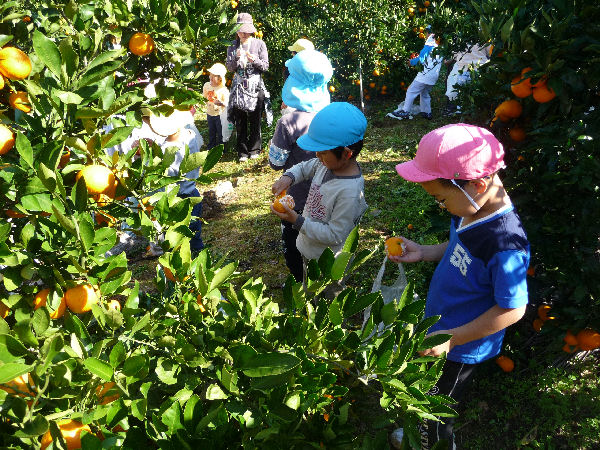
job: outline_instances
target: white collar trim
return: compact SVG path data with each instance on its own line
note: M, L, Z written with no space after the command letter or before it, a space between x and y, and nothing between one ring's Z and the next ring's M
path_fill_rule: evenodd
M465 218L461 217L456 231L458 232L463 231L484 222L486 222L493 218L504 214L514 208L513 204L511 203L506 205L493 213L476 220L463 227L462 224L464 219Z

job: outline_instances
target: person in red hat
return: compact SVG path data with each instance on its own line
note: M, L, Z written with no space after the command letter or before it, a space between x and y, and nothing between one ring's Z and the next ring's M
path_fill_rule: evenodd
M421 352L422 355L437 356L447 354L442 375L430 393L449 395L458 403L478 364L500 354L505 329L519 320L524 314L528 299L526 276L530 256L529 243L521 222L498 174L504 166L502 144L487 129L465 124L451 124L432 131L421 139L414 159L396 166L397 173L406 180L417 183L451 214L449 241L435 245L422 245L402 237L406 246L403 256L389 256L393 262L406 263L435 260L438 264L430 284L425 310L425 317L440 316L440 320L430 328L428 336L443 334L452 335L449 341ZM449 449L454 448L453 419L445 419L445 423L426 420L422 429L424 448L429 448L442 439L447 439Z
M240 26L235 42L227 50L226 66L229 71L234 72L231 88L228 107L228 115L229 121L235 124L237 137L237 151L240 162L250 159L258 158L261 148L261 114L265 104L265 100L269 95L262 78L262 73L268 70L269 62L267 48L263 41L253 36L256 31L251 14L239 12L237 22Z

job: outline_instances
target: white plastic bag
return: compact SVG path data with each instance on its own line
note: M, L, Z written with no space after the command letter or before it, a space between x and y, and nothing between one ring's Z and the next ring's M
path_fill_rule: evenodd
M223 142L228 142L232 134L234 126L233 123L229 122L227 118L227 108L226 108L221 112L220 116L222 133Z

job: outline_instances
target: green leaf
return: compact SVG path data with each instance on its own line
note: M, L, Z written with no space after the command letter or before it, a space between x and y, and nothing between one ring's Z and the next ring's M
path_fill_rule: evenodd
M57 96L56 97L60 99L62 103L67 104L73 104L77 105L81 103L83 100L83 98L77 94L72 92L62 91L58 90L53 93Z
M133 376L139 373L142 369L146 367L147 363L146 358L142 355L133 355L125 360L123 369L123 373L127 376Z
M343 249L343 252L355 253L358 245L358 226L356 226L350 233L346 239Z
M97 376L106 381L111 381L113 374L113 368L107 363L95 357L90 357L84 360L84 364L88 370Z
M69 37L69 39L63 39L59 44L59 49L61 56L62 63L63 73L68 77L75 74L79 60L78 56L74 51L72 45L72 41Z
M32 325L36 334L39 336L43 335L48 328L50 324L50 317L47 308L38 308L34 313L32 320Z
M218 287L234 273L237 267L237 262L232 262L226 266L216 271L209 285L208 292Z
M202 152L198 152L190 154L186 157L185 157L180 166L180 173L185 174L195 169L199 168L203 166L206 160L207 156L207 152L206 151Z
M167 410L162 413L161 418L162 423L168 427L170 433L173 434L178 430L184 428L182 422L182 414L181 407L179 402L174 402Z
M384 305L381 309L381 317L383 322L386 326L393 323L397 316L396 304L395 300Z
M223 153L224 146L222 144L216 146L209 150L208 155L204 164L202 168L202 173L206 173L212 169L216 165L220 159Z
M372 304L381 297L381 292L373 292L357 298L344 312L344 318L347 318L363 310Z
M80 177L77 181L73 190L72 191L72 200L74 204L76 211L81 212L85 211L87 207L88 195L87 187L84 178Z
M47 432L49 428L49 424L47 420L44 416L38 414L34 417L32 421L28 421L24 423L22 428L14 433L14 436L18 438L34 438L38 436L42 435Z
M132 328L131 331L131 335L132 335L146 327L149 323L151 318L150 313L146 313L143 317L138 320Z
M16 135L16 148L21 157L22 161L26 163L30 168L33 168L33 150L30 142L24 134L19 131Z
M107 134L102 137L102 148L108 148L112 147L121 143L130 136L132 131L136 127L130 126L127 126L114 129Z
M201 418L202 412L202 403L198 395L193 394L186 403L184 411L184 424L187 430L193 430L196 426Z
M22 343L31 346L36 347L40 344L37 339L33 333L31 327L31 319L24 319L16 323L13 328Z
M221 388L218 384L214 383L210 385L209 385L206 391L206 399L209 400L219 400L226 399L229 397Z
M109 355L109 361L111 366L115 369L126 359L126 350L124 344L119 340L113 347Z
M22 343L12 336L7 334L0 334L0 361L3 363L10 363L14 361L27 354L27 349Z
M33 47L35 52L38 57L46 66L54 74L61 80L61 67L62 61L59 49L54 42L45 36L38 30L36 29L33 35Z
M444 343L451 339L452 335L448 334L438 334L425 338L417 350L423 350L435 347Z
M329 307L329 318L331 323L335 326L341 325L343 320L342 314L339 302L338 303L337 299L333 301L332 302Z
M420 322L415 326L414 333L415 334L419 333L419 332L427 330L436 323L440 318L439 314L435 316L429 317Z
M335 261L335 256L330 248L326 248L321 255L318 260L318 264L321 271L325 276L330 277L331 273L332 267Z
M163 383L169 385L173 385L177 383L177 375L180 370L180 366L172 361L166 358L160 357L157 362L156 370L155 370L158 377Z
M349 260L352 254L345 252L341 252L335 259L335 261L331 269L331 280L338 280L342 279Z
M81 219L79 223L79 231L82 243L86 252L89 251L94 241L95 235L94 226L89 215L86 214L81 216Z
M54 172L47 167L44 163L40 163L38 169L38 175L43 184L51 193L55 191L57 181L56 180L56 176Z
M19 376L20 376L29 372L33 369L34 366L20 363L11 363L0 365L0 385L8 382Z
M291 370L300 364L301 360L294 355L287 353L280 353L274 352L272 353L266 353L258 354L250 358L241 368L245 375L249 377L262 377L282 374Z
M141 421L145 421L145 416L147 409L147 399L138 399L133 401L132 402L130 408L132 415Z
M298 410L298 407L299 409L301 403L301 399L300 392L296 391L295 391L288 394L284 401L284 404L290 408L294 410Z
M77 232L75 228L74 223L58 210L54 204L52 206L53 213L59 222L68 232L77 237Z

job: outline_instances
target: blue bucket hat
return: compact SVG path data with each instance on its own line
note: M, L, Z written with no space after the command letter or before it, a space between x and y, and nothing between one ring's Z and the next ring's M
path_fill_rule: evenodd
M367 124L367 120L363 113L355 106L346 102L334 102L325 107L315 115L309 127L308 132L300 137L297 141L298 146L304 150L316 152L330 150L339 147L345 147L355 143L363 139Z
M318 51L306 49L298 53L292 58L285 62L290 74L286 80L282 90L282 100L286 105L302 111L311 112L317 112L330 103L330 96L326 86L333 74L333 69L329 60L326 55Z

